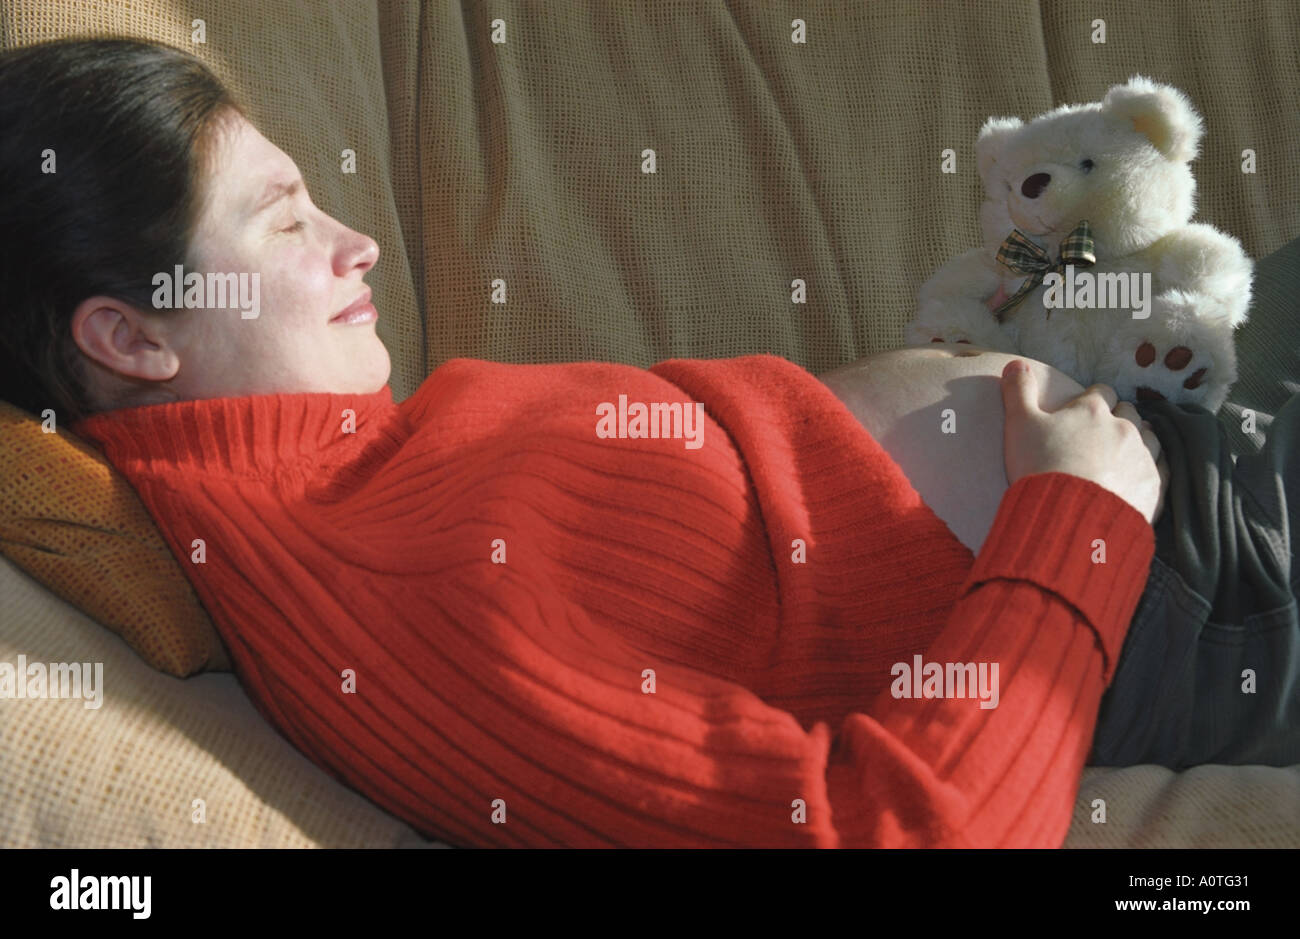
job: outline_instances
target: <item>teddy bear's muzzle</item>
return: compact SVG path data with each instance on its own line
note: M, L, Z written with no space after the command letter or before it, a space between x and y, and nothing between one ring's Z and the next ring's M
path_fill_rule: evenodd
M1021 188L1021 192L1026 198L1035 199L1046 189L1051 180L1051 176L1046 173L1037 173L1030 176L1023 181Z

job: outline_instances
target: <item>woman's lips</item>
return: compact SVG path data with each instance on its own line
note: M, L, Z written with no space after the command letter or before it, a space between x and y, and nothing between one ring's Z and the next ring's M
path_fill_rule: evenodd
M371 291L368 289L350 305L330 319L331 324L335 323L349 325L377 321L377 309L370 303Z
M331 319L330 324L336 324L349 325L373 322L377 320L377 309L369 302L350 308Z

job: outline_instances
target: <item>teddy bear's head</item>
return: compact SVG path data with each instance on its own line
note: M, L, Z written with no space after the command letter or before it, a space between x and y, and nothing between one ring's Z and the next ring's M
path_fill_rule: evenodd
M1136 75L1125 84L1112 87L1100 102L1061 106L1026 123L1015 117L989 118L976 141L977 166L986 191L980 221L986 245L998 246L1015 228L1052 253L1082 218L1089 221L1098 259L1123 256L1143 248L1190 220L1195 210L1195 182L1188 164L1196 156L1203 123L1184 93Z

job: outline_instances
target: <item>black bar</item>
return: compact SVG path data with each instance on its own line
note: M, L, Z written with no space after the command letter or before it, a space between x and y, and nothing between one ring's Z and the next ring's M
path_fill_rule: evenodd
M843 916L866 929L906 916L920 925L1021 923L1040 925L1134 918L1148 922L1176 922L1192 915L1228 925L1249 914L1285 915L1296 911L1295 850L817 851L477 850L64 850L0 851L6 931L23 923L133 928L156 924L213 927L288 923L298 928L368 926L393 918L413 918L425 935L474 933L518 916L525 924L574 926L591 919L616 932L654 924L673 930L715 919L731 926L750 920L770 928L787 917L809 926ZM69 879L59 899L69 900L72 869L78 870L79 899L98 892L101 876L149 876L149 917L136 919L127 894L118 910L51 909L58 877ZM1188 910L1175 904L1202 901L1248 901L1248 910ZM1117 900L1156 902L1155 910L1117 909Z

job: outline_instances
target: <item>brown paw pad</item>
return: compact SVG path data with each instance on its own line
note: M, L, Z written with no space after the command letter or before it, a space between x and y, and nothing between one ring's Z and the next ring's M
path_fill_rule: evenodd
M1175 346L1166 353L1163 360L1164 366L1171 371L1178 371L1186 368L1194 357L1194 352L1187 346ZM1154 345L1145 340L1135 351L1135 360L1139 367L1147 367L1155 361L1157 353ZM1199 368L1183 382L1183 388L1190 390L1199 387L1205 380L1207 368ZM1146 387L1139 387L1137 391L1137 400L1163 400L1166 396Z
M1177 346L1170 349L1164 358L1164 366L1173 371L1177 371L1186 367L1194 356L1193 350L1185 346ZM1135 360L1139 367L1147 367L1156 359L1156 349L1152 343L1144 341L1137 349L1135 353Z
M1171 370L1176 371L1185 368L1189 363L1193 356L1193 352L1188 347L1182 346L1178 346L1171 349L1166 355L1164 359L1165 366Z

